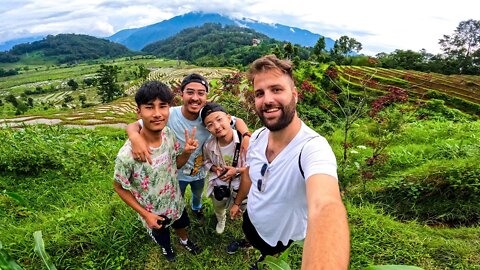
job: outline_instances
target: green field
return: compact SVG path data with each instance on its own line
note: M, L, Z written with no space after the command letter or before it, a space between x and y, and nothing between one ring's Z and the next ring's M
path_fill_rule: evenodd
M106 104L101 104L94 88L81 86L75 91L61 87L54 92L33 97L49 101L60 100L67 94L87 93L91 107L81 109L77 100L64 107L57 104L46 109L35 106L24 114L15 116L13 106L4 101L1 107L0 154L0 265L7 254L24 269L46 269L42 260L34 251L34 231L42 231L46 252L57 269L247 269L259 254L253 248L230 255L224 251L231 240L242 237L241 221L229 222L223 235L215 234L216 220L209 200L204 199L207 221L203 226L192 219L191 237L205 250L196 257L183 250L175 239L176 263L169 263L164 259L158 246L148 237L134 213L114 192L112 182L114 156L127 138L124 129L100 126L111 125L118 127L135 120L134 107L131 95L140 84L140 80L124 80L140 62L152 71L148 78L161 80L173 85L190 72L195 71L206 75L216 83L209 94L235 115L242 117L252 129L260 124L252 118L249 91L243 84L228 89L221 79L224 75L234 73L234 69L198 68L159 59L117 59L114 63L122 66L121 80L130 95ZM305 95L299 105L299 115L330 142L339 163L339 176L351 231L351 269L363 269L371 265L410 265L428 269L480 269L480 139L480 124L475 113L467 114L456 109L457 99L477 105L474 100L463 99L460 90L472 90L471 98L476 96L478 77L442 76L392 70L373 71L368 68L341 67L339 73L344 80L361 85L364 76L376 76L377 84L396 86L418 84L413 78L426 78L431 84L421 86L456 99L445 101L416 95L421 87L410 87L412 102L386 108L381 114L383 122L379 122L365 114L353 125L348 137L348 158L344 166L341 162L344 150L343 119L330 118L323 108L336 112L334 106L326 107L317 87L314 93L301 92ZM99 63L59 67L36 66L15 76L0 78L0 100L9 94L19 95L34 84L60 85L73 77L79 82L97 71ZM292 269L300 269L302 247L295 246L285 260ZM27 125L57 120L59 125ZM384 89L374 89L372 99L382 94ZM383 145L380 154L372 161L372 155ZM418 99L429 106L414 107Z

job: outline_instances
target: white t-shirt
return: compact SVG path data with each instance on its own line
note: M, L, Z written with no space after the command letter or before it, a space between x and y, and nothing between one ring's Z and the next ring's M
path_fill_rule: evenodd
M268 163L265 153L268 142L269 129L264 128L257 130L252 135L247 154L247 163L249 167L249 174L252 184L248 195L249 201L247 205L248 214L253 225L263 240L271 246L276 246L279 240L285 245L291 240L300 240L306 237L307 219L306 179L315 174L328 174L338 179L336 172L337 168L335 156L326 139L307 126L302 122L301 129L291 142L282 150L272 162ZM305 178L301 176L298 160L303 145L301 163ZM258 188L258 179L263 180L265 187L262 193ZM268 164L264 176L260 175L264 164Z

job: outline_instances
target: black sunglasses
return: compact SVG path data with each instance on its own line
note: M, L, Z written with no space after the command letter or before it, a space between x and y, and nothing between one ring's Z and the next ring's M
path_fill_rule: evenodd
M262 165L261 172L262 179L258 179L257 182L257 187L260 192L263 192L265 189L265 181L266 183L265 175L268 168L268 166L266 163Z

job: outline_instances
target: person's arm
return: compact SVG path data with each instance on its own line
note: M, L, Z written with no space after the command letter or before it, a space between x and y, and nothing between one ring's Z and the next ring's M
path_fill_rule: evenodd
M241 176L241 180L238 192L236 197L230 210L230 213L231 219L235 219L236 217L241 215L241 211L240 206L242 202L247 196L249 192L251 185L251 181L249 175L249 167L245 167L240 170Z
M132 154L134 158L143 162L147 161L151 164L152 163L151 156L151 150L148 145L144 138L140 134L141 128L142 128L138 121L129 124L126 128L126 132L131 142L132 148Z
M185 145L182 153L176 158L177 168L178 169L179 169L185 165L190 157L191 154L197 149L198 145L198 140L195 139L196 127L194 127L191 136L188 135L188 131L189 130L185 129Z
M240 118L236 117L235 125L235 129L239 131L242 137L241 149L240 150L240 155L244 157L246 156L247 151L250 139L251 134L245 122Z
M350 247L349 230L346 210L341 198L339 190L338 182L334 177L324 174L314 174L306 179L308 215L307 231L303 249L302 264L302 269L348 269L349 261Z
M130 191L124 189L121 184L115 181L114 182L114 189L116 192L124 202L138 213L139 213L141 217L145 220L149 228L155 228L160 229L162 226L157 224L157 220L163 220L163 218L144 209L137 201L133 195Z

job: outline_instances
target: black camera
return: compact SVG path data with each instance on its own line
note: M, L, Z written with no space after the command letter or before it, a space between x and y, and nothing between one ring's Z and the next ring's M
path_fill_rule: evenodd
M163 218L165 219L161 220L157 220L157 224L162 226L163 228L167 225L170 224L171 220L170 218L169 218L165 215L158 215Z
M231 197L229 196L231 195L229 186L223 185L216 185L218 186L214 186L213 192L216 200L220 201L227 197Z

